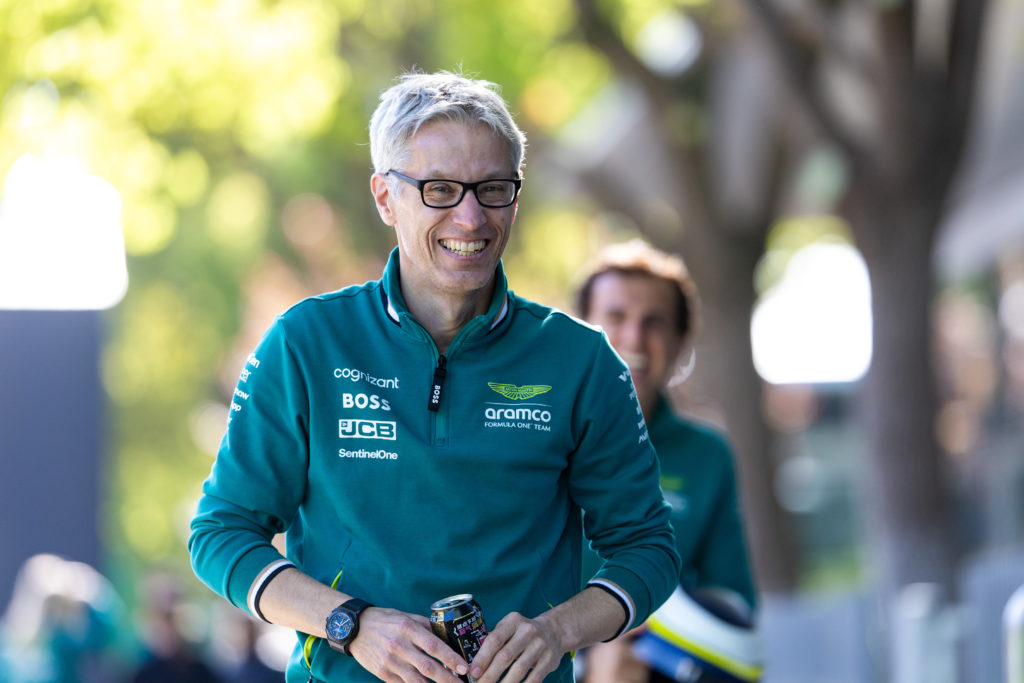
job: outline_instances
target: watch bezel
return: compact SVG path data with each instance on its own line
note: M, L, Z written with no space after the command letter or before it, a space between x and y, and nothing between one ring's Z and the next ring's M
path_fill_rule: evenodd
M353 598L343 603L334 609L327 618L325 626L326 635L331 648L346 655L351 656L348 647L358 634L359 630L359 616L362 611L372 605L364 600Z

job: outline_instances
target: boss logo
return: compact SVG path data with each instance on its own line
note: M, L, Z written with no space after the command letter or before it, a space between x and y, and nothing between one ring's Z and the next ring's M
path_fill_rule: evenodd
M359 420L353 419L340 419L339 424L339 438L358 438L396 440L396 422L390 421Z
M348 393L342 393L342 400L343 408L353 408L391 411L391 409L387 400L375 395L369 395L361 393L356 394Z

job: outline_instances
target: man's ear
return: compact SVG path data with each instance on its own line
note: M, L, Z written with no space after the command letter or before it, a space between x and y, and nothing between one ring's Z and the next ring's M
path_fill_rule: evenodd
M392 198L388 181L386 175L381 173L374 173L370 179L370 189L375 201L375 205L382 220L386 225L394 226L397 219L391 205Z

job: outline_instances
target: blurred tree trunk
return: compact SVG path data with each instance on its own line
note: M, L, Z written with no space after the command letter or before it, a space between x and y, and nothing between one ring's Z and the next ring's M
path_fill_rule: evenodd
M702 334L706 341L698 350L709 360L704 377L724 410L730 439L738 458L738 468L748 543L759 590L776 594L792 592L796 587L799 574L799 556L787 515L779 505L774 491L777 439L765 422L762 407L763 382L754 368L750 332L750 322L756 299L752 274L763 252L762 232L743 239L733 234L732 238L716 240L713 257L701 265L695 277L702 288L704 330ZM661 245L691 255L694 250L676 245Z
M592 172L598 197L633 216L655 244L682 252L701 289L706 326L702 338L707 363L698 367L724 410L739 459L744 503L754 563L762 591L788 591L795 586L798 566L792 536L772 492L774 439L760 412L762 385L752 367L748 325L755 298L751 277L769 228L785 201L787 165L812 144L837 151L846 164L848 180L836 212L848 219L872 277L873 359L858 405L865 428L867 513L872 545L879 551L882 586L891 591L915 581L935 581L952 591L957 545L948 513L950 488L934 433L937 399L931 357L932 249L951 187L959 168L975 89L975 75L986 0L804 3L745 0L755 31L733 3L717 3L690 12L702 24L704 47L700 62L679 77L665 77L646 67L625 44L611 14L615 6L588 0L575 0L584 39L606 56L620 77L640 85L677 191L669 200L681 219L684 230L666 231L646 217L645 208L617 197L606 168ZM772 97L759 82L746 80L737 95L737 84L756 62L777 64L785 84ZM727 161L739 155L756 168L754 177ZM759 186L744 204L742 183L753 177ZM685 117L696 108L705 113L696 126ZM726 173L714 167L725 159Z
M747 0L747 5L771 37L777 57L788 74L790 86L825 138L842 151L852 173L842 212L850 222L871 276L873 321L873 360L858 404L866 430L867 490L869 527L880 557L882 588L890 593L917 581L938 582L952 596L958 546L949 514L950 487L935 436L937 401L932 355L933 245L962 157L974 95L986 0L951 0L947 2L839 3L827 9L805 4L803 14L784 15L773 1Z
M633 54L610 18L591 0L576 0L583 37L608 58L621 78L638 85L650 117L642 125L651 127L663 154L642 171L647 177L665 173L675 191L665 198L680 222L664 221L659 211L652 211L647 199L621 190L615 169L606 164L585 174L593 194L608 206L633 217L651 242L666 250L682 254L700 289L702 328L697 338L697 362L693 383L708 391L719 406L735 452L747 535L758 590L785 594L794 590L798 576L798 552L787 517L774 496L776 438L761 413L763 383L753 366L749 321L757 298L752 275L764 249L765 236L774 219L782 171L777 154L773 93L768 89L743 90L732 87L734 79L750 79L749 67L763 61L763 53L742 48L749 34L707 34L704 38L708 53L697 67L678 77L666 77L651 70ZM747 193L743 202L732 199L743 192L728 185L738 177L750 181L750 174L723 172L720 167L727 157L739 162L758 175L753 194ZM754 147L728 153L717 148L735 144L737 140L749 140ZM745 115L732 115L743 107Z
M882 205L873 197L865 197L851 211L868 268L872 287L873 341L872 366L861 392L859 407L865 432L867 518L882 561L883 590L891 594L903 585L920 581L935 582L952 591L954 584L955 535L948 515L950 493L935 435L934 422L937 409L931 354L932 323L930 314L934 288L930 256L936 218L917 209L928 207Z

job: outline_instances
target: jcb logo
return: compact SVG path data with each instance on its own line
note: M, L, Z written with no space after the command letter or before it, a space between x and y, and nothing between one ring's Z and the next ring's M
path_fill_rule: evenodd
M347 419L340 419L339 424L339 438L358 438L396 440L396 422L390 421L382 421Z

